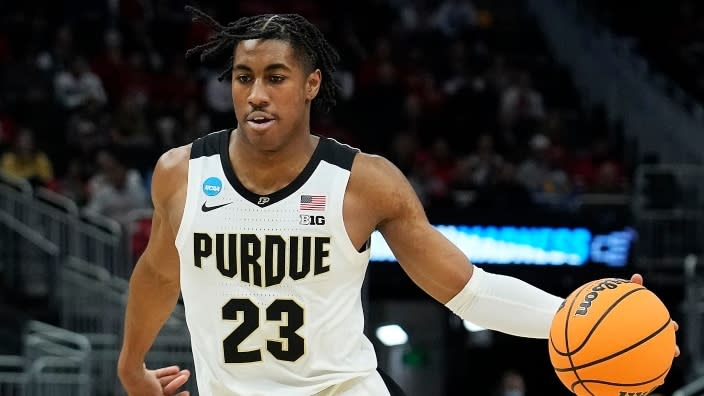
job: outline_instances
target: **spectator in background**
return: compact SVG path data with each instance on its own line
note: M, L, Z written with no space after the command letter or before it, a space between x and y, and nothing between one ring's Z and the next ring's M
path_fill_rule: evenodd
M518 211L524 211L534 205L532 194L517 178L517 172L516 165L508 161L503 161L494 179L479 189L475 201L471 204L475 208L483 210L492 210L492 215L509 215Z
M570 192L570 186L569 179L565 170L557 166L552 155L550 139L541 134L535 134L530 142L531 154L525 160L521 162L518 168L517 177L526 188L532 193L535 200L541 201L546 204L555 204L559 205L564 204Z
M231 91L231 86L230 81L226 78L221 81L219 78L221 72L214 70L210 70L207 74L204 93L207 110L211 118L214 129L223 129L231 126L235 117L232 100Z
M80 57L76 57L71 62L69 69L61 71L56 74L54 82L55 92L58 102L67 110L71 111L76 110L85 104L90 101L97 103L101 107L107 103L107 96L100 78L90 70L88 65L84 58Z
M122 37L120 31L115 29L110 29L105 32L104 45L102 52L95 57L92 62L92 69L101 81L106 91L109 101L111 105L118 103L124 94L126 89L127 76L129 72L130 68L128 61L125 56L122 41Z
M430 185L430 181L424 173L423 160L428 155L419 147L419 143L416 135L408 132L402 132L393 136L391 143L391 148L388 157L404 174L409 181L420 200L426 207L429 203Z
M503 157L495 150L494 139L490 133L483 133L478 138L474 151L459 161L459 166L460 170L457 177L466 185L476 189L484 187L494 180L502 167L503 163Z
M0 169L5 172L13 176L26 179L33 185L38 186L51 187L54 177L52 164L47 155L36 147L34 133L33 131L27 128L21 128L18 133L12 150L2 155L0 159Z
M420 166L428 188L429 204L434 205L446 206L451 198L450 193L450 188L454 181L456 171L457 161L447 140L441 137L436 137L432 142L426 156L420 156Z
M523 376L519 372L512 370L508 370L503 373L497 392L494 394L497 396L524 396L526 393L526 387L525 382Z
M435 11L432 20L434 26L444 34L449 37L455 37L464 33L477 25L477 21L478 17L476 8L472 2L468 0L444 0Z
M4 113L0 106L0 153L4 152L5 150L9 148L14 141L15 135L15 124L13 119L8 114Z
M628 192L627 184L625 179L621 173L620 168L614 161L604 161L597 168L594 180L587 192L591 193L614 194L624 194Z
M113 142L123 147L147 148L154 146L154 139L152 134L151 134L144 108L138 99L136 95L127 95L122 98L119 103L112 122L115 127L112 134L111 138Z
M128 167L117 151L103 149L97 152L96 160L99 170L89 182L89 199L84 210L89 213L102 215L113 219L126 226L129 220L128 216L131 210L149 208L148 194L143 179L137 170Z
M532 82L532 78L528 72L522 71L518 76L517 80L501 93L499 121L507 134L507 140L520 148L533 134L537 125L545 116L545 112L542 94L533 87Z
M57 192L71 199L79 206L84 206L87 201L87 188L88 170L86 164L79 158L73 158L67 165L66 170L62 176L57 181Z
M79 156L92 158L85 158L86 161L93 161L93 156L98 148L108 144L110 140L110 131L114 127L107 113L101 109L96 101L89 101L80 107L68 118L64 143L66 149L70 154L71 157Z

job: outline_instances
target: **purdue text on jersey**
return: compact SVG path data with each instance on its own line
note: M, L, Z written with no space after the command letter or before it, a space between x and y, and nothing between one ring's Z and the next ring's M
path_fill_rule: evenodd
M319 275L329 271L330 267L326 259L329 255L330 237L291 236L286 238L279 235L268 235L261 237L255 234L232 234L217 233L212 236L205 233L194 233L193 263L196 267L203 268L203 261L215 252L215 261L217 270L225 277L232 278L239 274L240 281L262 287L267 287L280 284L286 276L294 280L298 280L311 276Z

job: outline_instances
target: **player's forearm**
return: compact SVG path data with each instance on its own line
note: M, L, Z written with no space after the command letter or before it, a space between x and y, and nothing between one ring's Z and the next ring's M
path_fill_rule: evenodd
M147 353L162 326L171 314L178 299L180 288L179 281L168 280L160 276L141 260L135 268L131 278L125 318L123 344L119 361L119 368L121 372L141 368Z
M479 326L513 335L531 338L548 338L552 320L557 310L564 300L513 277L488 273L474 266L474 272L467 285L445 305L459 316Z

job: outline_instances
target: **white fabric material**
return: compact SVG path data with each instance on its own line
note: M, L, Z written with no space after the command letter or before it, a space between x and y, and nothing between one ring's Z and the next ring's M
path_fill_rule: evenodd
M547 339L553 317L564 300L548 293L516 278L486 272L475 265L473 274L469 281L461 291L446 304L449 309L462 318L482 327L521 337Z
M378 371L374 371L366 376L353 379L327 389L314 395L315 396L391 396L385 384Z

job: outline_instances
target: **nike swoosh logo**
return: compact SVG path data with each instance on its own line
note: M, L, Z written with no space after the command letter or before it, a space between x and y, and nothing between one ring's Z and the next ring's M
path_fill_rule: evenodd
M218 205L212 206L207 206L207 204L208 203L204 202L201 208L202 212L207 212L226 206L232 203L234 202L230 202Z

